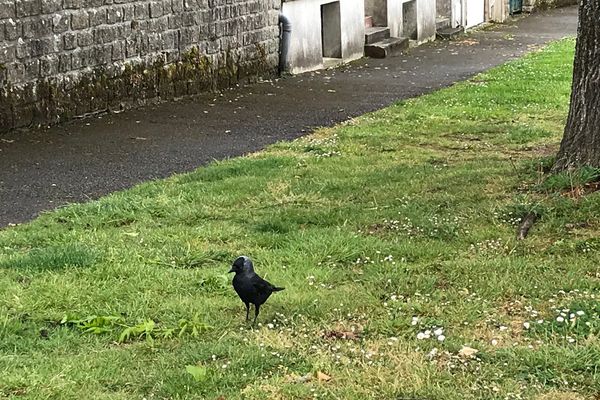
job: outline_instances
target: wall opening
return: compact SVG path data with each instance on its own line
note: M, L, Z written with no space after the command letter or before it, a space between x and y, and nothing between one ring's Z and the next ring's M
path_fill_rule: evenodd
M342 58L341 31L340 4L338 1L321 5L321 15L322 53L324 58Z
M413 40L417 40L417 17L416 0L406 2L402 4L403 19L403 24L402 31L403 37L405 37Z

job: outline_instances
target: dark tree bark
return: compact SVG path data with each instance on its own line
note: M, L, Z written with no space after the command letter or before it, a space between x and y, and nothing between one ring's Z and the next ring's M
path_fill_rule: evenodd
M570 108L564 134L554 167L555 172L568 169L586 166L600 168L600 0L580 0L578 29L574 63L574 68Z

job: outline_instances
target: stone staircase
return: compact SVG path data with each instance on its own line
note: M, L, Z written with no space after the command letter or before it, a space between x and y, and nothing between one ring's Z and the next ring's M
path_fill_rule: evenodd
M405 38L390 37L390 29L387 27L376 27L369 23L370 18L368 16L365 21L365 55L374 58L383 58L396 55L409 48L409 40Z
M445 17L437 17L436 20L436 36L441 39L453 39L464 33L464 28L461 26L454 28L451 27L450 19Z

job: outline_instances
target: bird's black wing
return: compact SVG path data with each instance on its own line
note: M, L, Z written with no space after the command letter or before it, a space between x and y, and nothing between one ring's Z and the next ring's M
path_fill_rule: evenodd
M275 288L272 284L258 276L259 275L255 275L252 279L252 283L254 287L257 291L259 293L269 293L273 292Z

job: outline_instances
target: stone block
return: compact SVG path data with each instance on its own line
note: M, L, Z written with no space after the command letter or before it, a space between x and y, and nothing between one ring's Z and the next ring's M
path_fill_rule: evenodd
M126 41L122 40L118 41L117 41L112 44L112 51L111 55L112 61L117 61L122 60L126 58Z
M83 6L83 0L63 0L63 8L66 9L81 9Z
M46 77L53 76L57 74L59 70L59 56L53 54L53 55L44 56L40 60L40 77Z
M89 27L89 16L86 10L79 10L74 12L71 15L71 29L74 30L81 30Z
M13 44L5 43L7 44L1 44L0 42L0 65L6 64L15 60L16 54L16 46Z
M147 4L143 3L141 4L135 4L134 9L134 13L135 19L141 20L148 19L149 17L149 7Z
M124 12L122 8L120 7L111 7L107 9L106 23L110 24L114 24L119 23L124 21Z
M52 14L61 10L62 10L62 0L42 0L42 11L41 9L42 14Z
M25 74L24 79L30 82L31 82L39 78L40 74L40 61L37 59L33 59L35 60L30 60L23 63L25 70Z
M22 25L22 37L25 39L38 38L49 35L53 32L53 28L52 19L50 16L46 16L33 19L24 19Z
M0 19L16 18L16 5L14 0L0 0Z
M149 9L150 17L152 18L156 18L160 17L164 15L163 3L159 1L154 1L149 4Z
M63 46L65 50L71 50L76 48L77 46L77 34L76 34L72 32L68 32L64 34L63 39Z
M66 14L60 14L56 13L52 18L52 22L53 32L56 33L61 33L66 32L69 28L70 19L68 15Z
M94 27L106 23L107 14L106 14L105 10L99 9L91 9L89 12L89 20L90 26Z
M93 34L89 31L82 31L77 33L77 46L80 47L86 47L92 45L94 42L94 38Z
M65 73L71 71L72 66L71 63L71 54L61 54L59 57L58 69L60 73Z
M132 4L125 4L122 9L123 11L123 20L126 21L130 21L134 19L135 17L134 9L134 5Z
M117 31L116 27L112 26L102 26L94 30L94 43L98 44L102 44L111 42L115 40Z
M16 10L16 15L18 18L30 16L40 15L42 8L41 4L41 0L15 0Z

